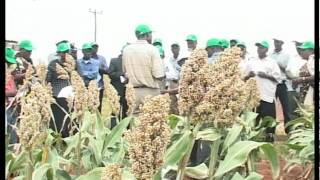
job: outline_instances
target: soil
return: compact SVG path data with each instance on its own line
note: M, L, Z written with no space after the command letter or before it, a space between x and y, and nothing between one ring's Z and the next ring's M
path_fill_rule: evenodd
M285 160L281 158L280 161L280 175L278 179L279 180L302 180L301 176L303 172L303 168L302 166L298 166L292 169L288 172L286 172L283 170L286 164L286 162ZM257 171L259 174L263 175L263 180L273 180L271 168L268 161L266 160L261 160L260 162L256 163Z

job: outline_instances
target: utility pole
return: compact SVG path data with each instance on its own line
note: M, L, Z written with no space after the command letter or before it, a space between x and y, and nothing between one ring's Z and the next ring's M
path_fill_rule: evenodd
M97 15L96 17L97 14L102 14L102 11L99 11L99 13L96 9L92 10L91 9L90 7L89 12L94 14L95 29L94 32L94 42L97 42L97 38L96 40L97 34L97 19L96 21L97 17L96 19Z

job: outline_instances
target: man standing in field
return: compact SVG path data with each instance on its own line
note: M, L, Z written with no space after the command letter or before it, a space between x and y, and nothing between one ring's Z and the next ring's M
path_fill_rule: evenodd
M139 112L139 105L143 104L144 98L149 95L154 96L159 95L160 91L159 82L163 80L165 76L164 63L160 57L159 50L151 44L152 42L152 32L147 25L142 24L137 26L135 30L135 34L138 40L125 47L123 51L123 63L122 65L125 76L129 79L129 83L131 83L135 89L135 93L136 99L135 106L133 112L136 116Z
M249 66L248 73L245 78L246 80L252 77L256 78L257 83L260 94L260 104L257 108L257 113L260 113L256 119L256 125L258 125L261 119L267 116L270 116L276 119L275 98L277 84L281 82L281 72L279 67L277 63L272 59L267 56L267 52L269 48L269 45L267 41L263 41L255 44L258 48L257 50L258 58L253 59L249 61ZM267 134L266 141L273 142L274 138L275 128L267 128Z
M276 94L276 98L279 98L282 108L283 112L284 122L285 124L289 122L291 120L289 114L290 107L288 94L288 87L286 87L291 85L289 84L292 84L287 77L286 73L286 69L288 65L290 58L289 54L285 53L282 47L284 43L284 41L279 39L273 39L274 41L274 46L275 48L273 53L271 54L271 58L275 60L279 66L279 67L281 71L281 81L282 82L277 85ZM286 129L286 133L288 133L287 131Z

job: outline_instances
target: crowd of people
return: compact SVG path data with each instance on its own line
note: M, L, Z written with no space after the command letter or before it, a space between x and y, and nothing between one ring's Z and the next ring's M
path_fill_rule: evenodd
M63 137L69 136L68 123L62 123L68 108L66 97L60 96L62 90L70 85L70 81L62 78L57 72L59 67L64 68L66 59L72 57L76 64L76 70L82 78L87 87L92 79L97 81L100 92L99 100L100 104L99 108L100 112L104 90L103 74L109 75L112 84L119 94L122 111L122 117L126 117L126 112L128 108L125 96L126 89L125 84L129 82L134 86L136 99L134 110L134 115L139 114L139 108L146 96L150 95L154 96L169 92L171 99L170 113L179 114L178 107L178 92L181 69L193 50L197 49L197 36L193 34L187 35L185 40L188 48L188 54L180 54L180 43L171 44L171 54L166 57L161 39L153 39L150 27L142 24L137 26L135 30L137 41L124 45L119 56L111 59L109 65L104 57L98 54L99 45L93 41L82 45L82 57L77 57L77 49L66 40L56 43L57 51L49 56L47 69L46 82L51 83L53 96L58 104L51 104L55 122ZM213 64L224 50L236 46L242 51L239 67L244 74L243 78L244 82L250 78L255 78L257 82L261 100L257 110L259 114L258 120L266 116L276 117L276 99L279 98L283 111L284 122L287 123L299 116L296 112L298 102L308 106L314 106L314 45L312 41L300 42L294 42L296 47L297 55L288 54L283 48L284 40L277 38L273 39L274 49L268 41L260 41L255 44L257 48L257 56L249 56L246 50L247 46L245 42L235 39L229 41L225 39L211 38L206 43L206 50L208 54L208 63ZM6 121L8 125L8 132L11 138L9 143L18 143L18 138L13 128L17 121L19 114L19 104L14 100L19 88L25 77L27 66L32 63L31 54L34 48L32 42L28 40L19 42L19 51L15 52L12 48L6 48L6 71L10 71L6 81L5 91L6 95ZM269 128L267 141L273 141L275 130ZM286 128L287 133L291 130ZM272 51L271 55L267 54Z

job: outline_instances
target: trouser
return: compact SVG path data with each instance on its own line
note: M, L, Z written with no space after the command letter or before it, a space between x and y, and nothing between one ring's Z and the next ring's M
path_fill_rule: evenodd
M18 114L15 108L15 106L13 107L11 106L10 108L6 110L5 114L6 118L6 126L7 130L6 132L9 136L9 144L13 144L18 143L18 138L16 130L11 126L16 126L16 125Z
M120 96L120 105L122 110L121 111L121 116L122 116L120 119L120 114L118 118L120 120L125 118L127 117L127 113L126 115L128 108L127 102L125 96ZM112 117L111 120L111 129L117 125L116 118Z
M297 110L298 106L297 102L299 102L299 94L295 91L290 91L288 92L289 112L289 119L291 120L295 119L299 117L299 113L295 112Z
M266 102L262 100L260 100L260 104L257 108L257 111L258 115L256 119L256 126L259 125L260 121L260 119L262 119L267 116L272 116L270 117L276 118L276 112L275 105L274 101L273 103ZM275 133L275 128L267 128L266 131L268 133Z
M291 120L290 117L290 106L288 94L287 87L285 83L280 83L282 84L278 84L276 90L276 97L280 97L279 98L282 108L284 118L284 122L285 124L289 122Z
M102 101L104 93L104 89L100 89L99 92L99 104L98 109L101 114L102 105Z
M60 98L54 97L56 101L56 102L59 106L58 106L55 104L51 104L51 108L53 113L54 119L54 123L52 118L50 121L50 125L49 127L55 131L55 124L58 132L58 133L61 131L62 138L70 136L69 135L69 133L71 129L71 125L70 118L66 116L67 114L63 111L69 112L69 109L68 104L66 98ZM59 107L60 106L64 109L64 111Z
M140 87L138 88L134 88L135 92L136 99L135 100L135 105L133 109L133 115L136 116L140 113L139 105L143 105L145 97L148 96L155 96L160 95L160 89L156 88Z
M190 162L191 162L190 166L195 166L199 165L204 162L205 163L208 165L209 165L209 161L211 152L211 147L212 143L211 141L201 140L196 140L193 147L190 157ZM210 125L206 123L205 124L204 123L200 129L201 130L205 129L210 127Z

